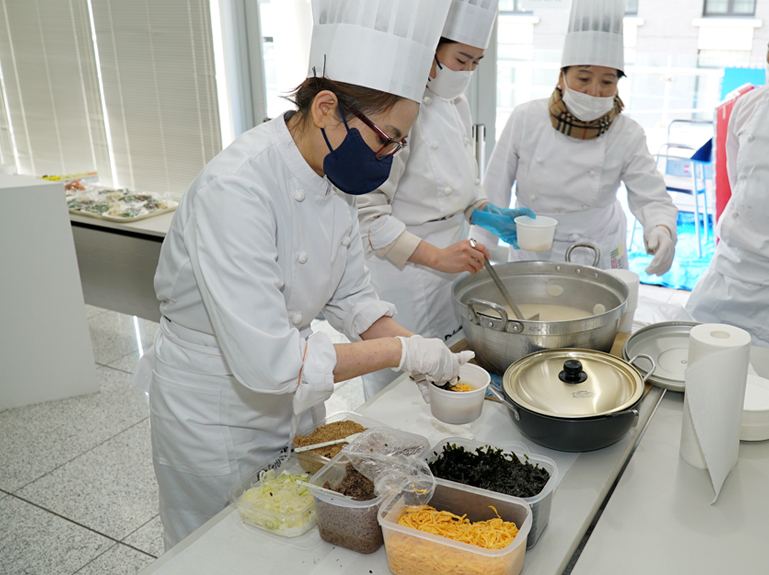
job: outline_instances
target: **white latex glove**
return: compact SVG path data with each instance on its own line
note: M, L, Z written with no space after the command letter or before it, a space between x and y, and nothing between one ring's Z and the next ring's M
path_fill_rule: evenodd
M655 255L649 266L645 270L647 274L654 274L661 276L670 269L675 255L675 246L670 233L664 226L655 226L644 239L646 247L646 253Z
M416 383L425 403L430 404L429 386L433 384L428 381L426 376L422 375L414 376L414 378Z
M474 351L464 351L457 354L451 352L442 340L436 338L426 339L417 334L407 338L398 336L402 344L402 354L398 369L412 374L420 389L427 402L427 382L435 382L441 384L458 376L459 367L474 357Z

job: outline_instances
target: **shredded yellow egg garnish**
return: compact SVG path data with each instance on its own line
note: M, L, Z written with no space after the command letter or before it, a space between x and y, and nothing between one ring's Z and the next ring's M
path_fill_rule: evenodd
M398 520L398 524L488 549L499 549L507 546L513 541L518 532L517 526L513 523L502 520L495 508L491 507L498 516L487 521L470 522L465 515L461 517L446 511L439 511L429 506L412 506L403 510Z

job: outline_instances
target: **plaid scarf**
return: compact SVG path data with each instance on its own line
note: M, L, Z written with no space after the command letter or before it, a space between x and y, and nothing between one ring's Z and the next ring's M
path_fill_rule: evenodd
M622 112L624 105L619 96L615 96L613 109L603 116L590 122L581 121L569 112L563 101L561 88L556 87L549 101L549 108L551 123L556 130L576 139L585 140L595 139L610 128L615 117Z

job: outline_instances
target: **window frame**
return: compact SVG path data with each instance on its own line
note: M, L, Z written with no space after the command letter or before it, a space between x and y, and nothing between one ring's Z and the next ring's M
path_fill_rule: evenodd
M500 14L516 15L530 15L534 13L530 10L527 10L521 7L523 0L513 0L513 10L498 9Z
M703 17L718 17L741 18L753 18L755 15L757 0L753 0L753 8L750 13L744 12L734 12L734 4L736 0L727 0L727 7L725 11L721 12L717 12L709 11L708 8L709 0L703 0L703 11L702 13Z

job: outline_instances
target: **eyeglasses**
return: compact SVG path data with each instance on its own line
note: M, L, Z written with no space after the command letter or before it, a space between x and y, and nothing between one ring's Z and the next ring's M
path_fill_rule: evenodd
M359 119L377 134L385 143L376 153L376 160L382 160L390 156L392 156L407 145L406 138L399 140L395 140L389 136L368 118L365 115L353 108L349 107L351 113Z

